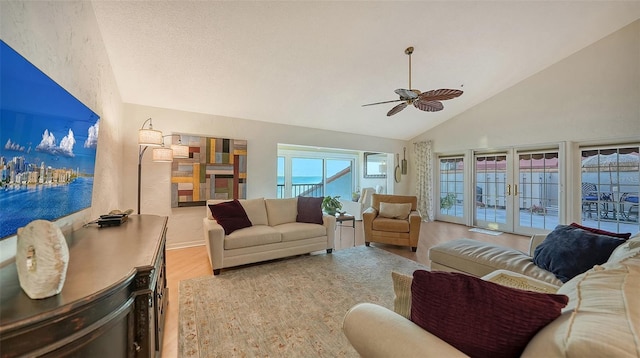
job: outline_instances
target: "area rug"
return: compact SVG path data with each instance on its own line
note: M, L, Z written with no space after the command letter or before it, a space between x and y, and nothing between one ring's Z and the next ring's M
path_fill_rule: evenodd
M391 277L391 270L411 275L416 269L428 269L418 263L374 247L359 246L354 248L336 251L332 254L307 255L230 270L223 270L220 275L180 281L179 290L179 343L178 352L181 357L358 357L341 330L342 320L348 309L360 302L372 302L392 309L394 296Z

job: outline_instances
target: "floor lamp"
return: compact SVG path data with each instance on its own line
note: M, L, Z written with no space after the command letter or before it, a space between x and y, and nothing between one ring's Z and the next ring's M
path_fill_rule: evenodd
M138 141L139 147L138 178L137 205L137 213L140 214L141 196L141 183L142 161L144 155L148 147L153 147L153 162L172 162L174 158L188 158L189 154L189 150L188 146L183 145L179 139L178 144L172 145L168 148L164 146L164 137L175 136L179 135L164 135L161 131L153 129L152 119L148 118L143 124L139 131ZM148 124L147 128L144 127Z

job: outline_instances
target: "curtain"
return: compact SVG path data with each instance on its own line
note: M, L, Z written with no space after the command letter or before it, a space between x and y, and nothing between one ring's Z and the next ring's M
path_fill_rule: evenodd
M416 185L417 207L422 217L423 221L435 221L433 198L433 166L432 143L431 141L420 142L414 143L414 168L416 168Z

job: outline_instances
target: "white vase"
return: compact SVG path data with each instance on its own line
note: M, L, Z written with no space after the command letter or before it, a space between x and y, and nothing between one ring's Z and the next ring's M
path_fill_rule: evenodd
M44 220L35 220L24 227L18 229L16 259L18 276L21 287L31 299L40 299L49 297L60 293L65 281L69 258L69 252L67 243L60 229L51 222Z

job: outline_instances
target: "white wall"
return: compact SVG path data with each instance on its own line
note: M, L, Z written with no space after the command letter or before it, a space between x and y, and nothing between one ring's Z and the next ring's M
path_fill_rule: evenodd
M263 122L130 104L125 104L123 127L124 161L126 180L123 186L122 197L123 208L137 208L137 170L138 158L137 131L146 119L152 117L154 128L160 130L165 134L180 133L247 140L247 198L263 197L272 198L276 197L277 175L276 170L277 144L281 143L329 148L400 153L407 142L396 140ZM150 152L143 157L142 173L141 210L142 214L154 214L170 216L166 243L169 248L203 244L202 219L205 215L205 207L183 208L170 208L170 164L152 162ZM408 181L404 181L394 185L394 192L399 194L409 192Z
M118 199L121 186L122 170L122 140L121 136L122 108L120 97L93 10L90 2L26 2L0 1L0 36L5 42L100 116L100 127L97 154L92 207L57 221L58 225L65 230L76 229L100 214L119 206ZM15 255L15 236L0 242L0 263Z
M434 152L450 152L468 149L486 149L566 141L596 141L640 138L640 19L626 27L595 43L446 122L416 137L413 141L432 140Z

